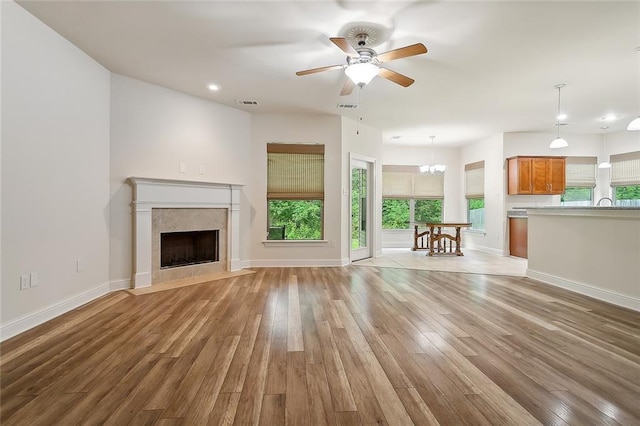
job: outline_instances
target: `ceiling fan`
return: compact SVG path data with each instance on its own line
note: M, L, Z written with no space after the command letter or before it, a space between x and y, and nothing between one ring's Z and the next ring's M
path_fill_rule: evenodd
M427 49L422 43L418 43L378 54L373 49L366 47L369 37L365 32L354 37L357 47L353 47L347 38L341 37L333 37L329 39L347 55L346 64L321 67L296 72L296 75L301 76L326 71L344 69L348 77L340 93L341 96L350 95L355 85L362 87L367 84L377 75L405 87L411 86L415 80L387 68L381 67L382 64L398 59L427 53Z

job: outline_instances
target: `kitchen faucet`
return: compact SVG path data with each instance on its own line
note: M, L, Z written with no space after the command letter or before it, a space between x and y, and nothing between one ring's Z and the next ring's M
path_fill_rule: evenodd
M613 206L613 204L614 204L612 199L608 197L604 197L602 198L597 202L596 206L600 206L600 203L604 200L608 200L610 201L610 205Z

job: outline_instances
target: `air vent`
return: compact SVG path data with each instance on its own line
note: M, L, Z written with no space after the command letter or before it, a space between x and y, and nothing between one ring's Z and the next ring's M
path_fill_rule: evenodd
M256 106L258 105L258 101L252 100L235 100L236 104L240 105L245 106L249 105Z
M348 109L357 109L359 105L357 104L351 104L343 103L339 103L338 105L337 103L337 108Z

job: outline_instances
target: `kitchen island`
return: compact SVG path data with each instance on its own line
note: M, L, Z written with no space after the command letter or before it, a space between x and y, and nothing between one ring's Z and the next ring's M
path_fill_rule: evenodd
M557 206L555 207L527 207L528 225L528 267L526 276L621 306L640 311L640 207L575 207Z

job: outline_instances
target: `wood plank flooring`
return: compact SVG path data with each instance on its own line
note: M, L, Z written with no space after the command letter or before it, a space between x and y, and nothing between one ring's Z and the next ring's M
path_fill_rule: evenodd
M352 266L343 268L263 268L252 274L145 295L115 292L2 343L0 361L1 380L0 421L3 425L155 425L412 425L617 425L640 425L640 314L524 278Z

